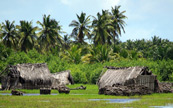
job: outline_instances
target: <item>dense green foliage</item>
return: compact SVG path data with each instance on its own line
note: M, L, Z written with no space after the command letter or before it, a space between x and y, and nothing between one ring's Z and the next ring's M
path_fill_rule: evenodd
M148 108L152 106L164 106L168 104L173 104L173 95L172 93L166 94L156 94L141 96L129 96L131 97L123 96L117 96L99 95L98 92L98 87L95 85L83 85L87 87L87 89L85 90L72 90L71 89L70 94L58 94L57 90L52 90L52 93L56 95L48 95L28 96L13 96L1 95L2 92L11 92L9 91L0 91L0 107L7 108L12 108L10 107L17 108L24 108L22 107L29 108L125 108L129 107L138 108ZM91 101L87 99L140 99L131 103L107 103L107 101ZM39 93L39 90L21 90L25 93ZM78 87L81 85L79 84L75 85L71 85L68 87L73 88Z
M161 81L173 81L173 42L166 39L162 39L157 36L153 36L151 40L141 39L143 40L128 40L125 42L121 42L118 37L121 36L122 32L125 32L125 21L124 21L127 17L124 15L125 11L120 12L120 6L116 6L111 9L111 11L102 9L102 13L97 13L97 17L93 17L89 16L82 12L81 15L77 15L77 20L73 20L69 26L74 27L71 35L66 34L62 36L64 33L58 21L51 19L50 15L46 16L45 14L43 17L43 22L37 21L37 24L41 26L41 28L33 26L32 22L24 21L20 21L20 25L15 25L14 20L11 24L8 20L4 23L0 24L0 73L8 65L14 65L20 63L47 63L49 68L52 73L70 69L76 83L96 83L96 81L99 77L101 73L105 71L103 68L105 66L128 67L129 66L148 66L152 70L154 74L158 75L158 79ZM75 39L70 39L73 37Z
M133 66L147 66L151 69L154 74L158 75L158 79L162 81L172 81L173 79L173 71L172 73L173 67L173 60L159 60L155 61L151 60L148 60L144 58L132 59L120 57L116 57L118 58L114 60L109 60L105 59L105 62L84 63L81 60L82 57L78 54L79 53L77 49L75 49L72 47L73 54L69 49L69 57L65 58L60 58L59 56L51 54L41 54L36 50L31 50L27 52L29 53L11 51L11 50L7 48L8 49L0 50L4 52L1 52L0 71L1 71L8 65L12 65L20 63L47 63L49 68L52 73L57 72L59 72L65 70L71 70L72 76L74 77L75 83L96 83L96 81L99 77L103 70L104 71L105 71L103 67L106 66L126 67ZM107 58L102 56L97 58L103 61L102 58ZM77 54L75 51L77 50Z

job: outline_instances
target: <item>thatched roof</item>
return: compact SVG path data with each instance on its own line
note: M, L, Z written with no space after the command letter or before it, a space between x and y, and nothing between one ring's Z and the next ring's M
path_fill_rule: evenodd
M7 67L4 71L0 73L1 78L2 77L1 81L3 90L4 89L20 88L25 89L38 89L43 87L54 88L58 88L59 84L60 85L74 84L74 82L69 70L67 71L58 72L53 74L51 74L48 68L47 64L43 63L39 64L23 64L11 65L7 66Z
M137 78L137 76L142 75L151 75L151 73L147 67L142 67L136 66L138 67L126 67L124 68L120 67L122 68L110 67L105 67L108 69L100 78L97 83L100 89L101 88L102 88L106 86L112 86L114 84L122 84L122 85L128 80L135 78Z
M50 80L51 75L49 70L46 64L44 63L40 64L21 64L13 65L15 66L9 65L5 70L7 71L8 70L7 74L13 77L20 77L24 79L26 80L24 81L34 81L39 79L43 81Z
M44 63L40 64L20 64L16 65L17 69L20 73L20 76L26 80L29 80L34 81L39 79L43 81L45 81L50 80L51 76L50 72L46 64Z
M13 88L18 86L20 88L27 88L34 89L42 87L51 87L52 83L52 78L53 78L49 70L47 65L44 63L40 63L42 64L23 64L11 65L7 66L7 68L3 71L2 75L4 76L3 83L3 85L2 83L4 89L8 89ZM13 83L14 82L16 83Z
M54 78L59 80L60 84L61 85L65 85L74 84L74 81L70 73L70 70L65 70L67 71L63 71L52 74L52 75Z

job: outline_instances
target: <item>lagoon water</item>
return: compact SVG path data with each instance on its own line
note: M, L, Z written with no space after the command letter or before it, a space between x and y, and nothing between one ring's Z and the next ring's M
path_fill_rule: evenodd
M139 99L88 99L91 101L107 101L107 103L130 103L131 102L141 100Z
M24 93L23 96L37 96L41 94L38 93ZM0 93L0 95L11 95L11 93ZM68 95L87 95L85 94L76 94L71 93L71 94ZM59 93L52 93L49 95L59 95ZM98 95L96 94L88 94L91 95ZM42 95L43 95L43 94L42 93Z
M168 104L164 106L151 106L151 108L173 108L173 104Z
M38 93L24 93L23 96L37 96L41 94ZM11 95L11 93L0 93L0 95ZM52 95L59 95L56 93L51 93L53 94L49 94Z

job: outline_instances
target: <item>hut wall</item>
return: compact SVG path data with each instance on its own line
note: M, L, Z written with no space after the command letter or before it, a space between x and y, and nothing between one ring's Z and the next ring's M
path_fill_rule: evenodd
M58 89L58 88L60 84L60 83L59 79L52 78L52 87L50 88L54 89Z
M19 83L18 80L19 82L18 78L10 78L10 89L20 88L19 89L22 87L17 83Z
M8 85L7 81L7 77L1 77L1 85L2 89L6 89Z
M33 85L29 83L24 83L26 84L22 84L22 89L38 89L46 87L45 85ZM49 87L50 87L50 86L49 85Z
M25 82L20 85L22 85L22 89L35 89L46 88L50 88L52 84L52 81L50 80L51 81L47 80L45 81L39 80L35 81L25 81Z
M22 87L22 86L19 82L18 78L12 78L8 76L6 77L2 77L1 80L2 85L2 89L7 89L5 90L11 89L15 89L16 88L21 89Z
M150 88L153 92L155 88L155 84L156 76L152 75L139 75L136 79L136 85L144 85L149 88Z

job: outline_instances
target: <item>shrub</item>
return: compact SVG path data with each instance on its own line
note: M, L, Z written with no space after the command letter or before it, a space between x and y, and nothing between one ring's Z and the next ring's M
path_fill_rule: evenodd
M125 58L129 57L128 56L128 54L127 50L123 49L122 49L120 53L120 57L121 56Z

